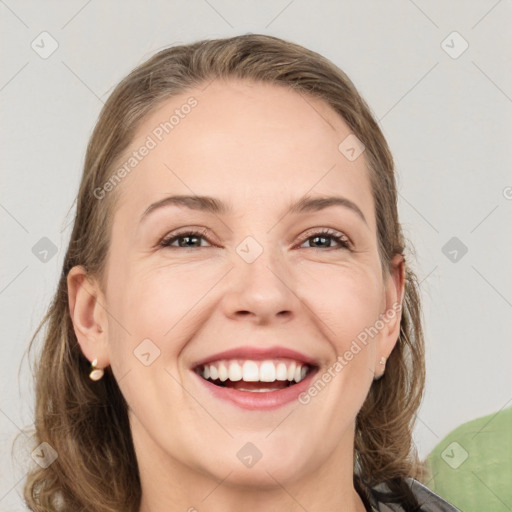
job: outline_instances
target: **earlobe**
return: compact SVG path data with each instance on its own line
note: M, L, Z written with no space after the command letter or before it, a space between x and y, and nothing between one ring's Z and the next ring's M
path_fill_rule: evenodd
M375 371L374 374L374 380L378 380L384 376L385 370L386 359L383 355L380 359L379 364L379 370Z
M69 310L75 333L78 342L85 357L90 361L97 360L98 367L103 368L109 365L106 335L107 335L107 317L102 302L102 293L97 281L90 278L83 266L75 266L69 271L67 279Z

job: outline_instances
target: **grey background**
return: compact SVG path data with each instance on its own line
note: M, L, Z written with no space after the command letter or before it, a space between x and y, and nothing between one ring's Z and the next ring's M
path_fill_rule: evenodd
M0 272L1 337L0 354L0 511L22 510L23 469L11 462L10 450L13 436L32 422L33 393L25 349L55 290L70 230L68 210L73 206L87 142L103 102L121 78L156 51L171 44L252 32L272 34L302 44L330 58L349 75L375 112L395 157L399 176L400 214L406 234L417 250L415 265L423 291L428 377L425 398L419 413L414 436L422 458L450 431L462 423L512 406L511 372L512 350L510 341L512 296L511 242L512 190L510 129L512 125L511 1L315 1L137 1L28 1L0 0L0 34L1 40L0 100L2 108L0 218L3 245ZM50 49L50 40L39 35L46 30L59 44L55 52L44 60L30 44ZM56 254L49 253L43 262L37 249L45 236L55 245ZM22 465L31 459L29 450L15 458ZM470 46L460 55L465 40ZM444 248L454 236L459 240ZM461 243L468 249L462 256Z

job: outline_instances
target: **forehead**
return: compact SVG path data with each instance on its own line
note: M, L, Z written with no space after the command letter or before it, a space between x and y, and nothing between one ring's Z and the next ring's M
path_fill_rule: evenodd
M125 210L141 212L151 203L171 194L192 194L213 196L233 205L234 209L268 208L306 195L331 195L336 192L358 203L370 222L372 198L364 153L354 161L348 160L340 150L338 145L352 133L345 121L324 102L282 86L244 81L214 81L203 88L191 89L164 102L141 123L129 148L125 153L123 163L131 157L137 160L121 185L121 194L118 209L121 213Z

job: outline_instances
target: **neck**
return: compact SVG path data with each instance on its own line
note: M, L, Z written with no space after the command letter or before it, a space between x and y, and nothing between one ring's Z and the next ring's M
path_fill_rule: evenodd
M283 484L269 477L268 488L252 488L231 483L228 476L224 480L216 481L195 475L194 490L183 481L183 475L181 472L180 481L168 481L165 488L146 481L142 488L142 498L139 512L201 512L205 510L209 512L255 512L263 510L274 512L303 512L307 510L321 510L327 512L365 512L364 504L352 484L342 485L337 481L337 487L333 487L324 480L320 482L311 479L307 484L300 481Z

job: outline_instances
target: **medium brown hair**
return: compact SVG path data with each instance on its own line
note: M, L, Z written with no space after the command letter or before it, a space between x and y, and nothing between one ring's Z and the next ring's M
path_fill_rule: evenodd
M363 144L374 199L379 252L384 276L388 274L393 256L404 253L405 245L397 210L397 195L393 159L385 139L369 108L345 73L324 57L298 45L272 36L248 34L230 38L204 41L164 49L136 68L119 83L103 107L87 148L82 178L78 194L74 225L57 289L51 305L31 340L27 351L32 352L35 339L45 326L44 343L38 362L34 367L36 394L34 429L30 429L34 446L46 441L58 452L58 458L47 468L36 467L29 472L24 487L24 498L31 511L139 512L141 493L140 481L127 413L127 405L110 368L106 368L104 378L96 383L89 379L90 364L81 351L75 335L68 305L67 274L73 266L82 265L90 275L103 281L117 191L98 201L93 192L108 181L142 121L168 99L216 79L239 79L290 87L303 96L321 99L337 112ZM412 439L412 430L424 387L424 348L418 287L415 274L405 262L405 291L399 339L388 360L385 376L373 383L356 419L354 482L361 491L381 481L391 482L397 494L405 491L404 477L420 477L418 460Z

